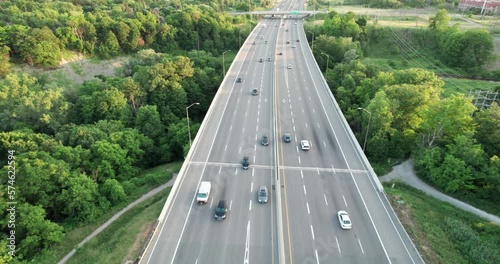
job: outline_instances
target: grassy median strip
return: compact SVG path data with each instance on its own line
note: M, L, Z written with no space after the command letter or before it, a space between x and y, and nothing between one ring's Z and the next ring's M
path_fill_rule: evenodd
M401 221L412 238L423 258L426 263L500 263L500 251L497 247L500 243L500 226L482 219L475 215L457 208L450 204L436 199L420 191L401 183L396 182L393 186L392 183L385 184L385 189L391 202Z
M101 233L81 248L77 249L77 253L66 263L90 264L99 263L125 263L130 260L133 264L141 256L143 248L154 230L156 221L164 205L171 188L167 189L139 204L123 215Z

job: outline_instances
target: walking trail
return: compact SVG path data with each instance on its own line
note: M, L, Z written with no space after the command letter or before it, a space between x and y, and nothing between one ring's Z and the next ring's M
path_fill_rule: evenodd
M171 187L175 181L178 173L174 173L172 179L166 183L156 188L145 194L135 201L131 203L126 207L117 213L107 221L88 236L80 243L78 244L78 248L82 247L85 244L100 233L111 224L115 221L122 215L136 205L155 195L168 187ZM71 250L58 264L62 264L69 260L76 252L76 249Z
M424 192L429 195L434 197L438 199L449 203L463 210L470 212L490 221L495 223L500 224L500 218L494 215L490 214L442 193L430 186L425 183L417 177L413 169L413 163L411 159L409 159L401 164L394 167L392 171L386 175L379 178L382 182L389 182L395 180L399 180L411 186Z

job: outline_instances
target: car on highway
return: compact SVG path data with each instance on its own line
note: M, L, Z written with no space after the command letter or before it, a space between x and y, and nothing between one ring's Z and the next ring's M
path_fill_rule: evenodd
M293 23L296 25L297 25L297 22Z
M263 58L259 58L259 62L263 62L265 60Z
M266 44L269 42L266 40L265 43Z
M268 201L268 191L266 186L261 186L259 187L258 198L258 202L261 203L267 203Z
M227 205L225 200L220 200L215 210L215 219L217 220L221 220L225 219L228 211Z
M267 135L263 135L261 141L261 145L266 146L270 145L269 144L269 140Z
M261 34L260 39L263 39L265 37L262 35Z
M269 56L267 59L268 62L271 62L271 58Z
M249 161L249 157L244 157L242 161L242 166L243 170L247 170L249 167L250 162Z
M338 210L338 214L337 212L339 222L342 229L350 229L352 228L352 224L348 213L345 211L341 211L343 210L339 211Z
M288 32L288 29L286 29L286 32Z
M296 45L292 45L292 48L296 48Z
M292 69L292 65L290 64L288 64L287 68L290 69Z
M291 134L287 133L286 132L283 136L283 141L286 143L290 143L291 141Z
M257 88L253 88L251 92L251 94L255 96L259 94L258 89Z
M240 77L239 76L236 80L237 83L242 83L242 78Z
M297 38L296 42L300 42L299 38L298 40Z
M283 53L281 52L279 52L278 55L283 55Z
M256 41L252 41L254 42L251 44L256 45Z
M310 144L308 140L301 140L301 149L305 151L310 150Z
M290 41L287 41L286 44L290 44Z

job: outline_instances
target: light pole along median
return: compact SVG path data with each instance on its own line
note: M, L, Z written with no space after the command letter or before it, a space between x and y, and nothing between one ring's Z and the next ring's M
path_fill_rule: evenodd
M201 103L194 103L192 104L187 107L186 108L187 123L188 129L189 141L189 145L191 148L192 143L190 129L189 116L188 109L193 106L195 105L199 105Z
M307 32L312 34L312 48L311 48L313 52L314 50L314 39L315 35L314 32L310 31Z
M372 116L371 112L369 111L364 108L359 107L358 110L362 110L368 113L369 115L369 119L367 127L367 129L364 142L363 147L363 152L365 152L365 150L368 134L369 129L371 120L371 116Z
M323 52L321 52L321 54L327 56L327 63L325 71L325 79L327 74L328 69L329 59L330 59L330 55Z
M223 79L225 76L225 58L224 57L225 53L229 52L231 50L226 50L228 51L223 52L222 57L223 55Z

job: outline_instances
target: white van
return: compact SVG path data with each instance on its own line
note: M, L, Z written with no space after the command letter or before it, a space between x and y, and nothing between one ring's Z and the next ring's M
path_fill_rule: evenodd
M207 203L208 199L209 199L211 188L211 183L208 181L202 181L199 188L197 196L197 203L203 203L201 204Z

